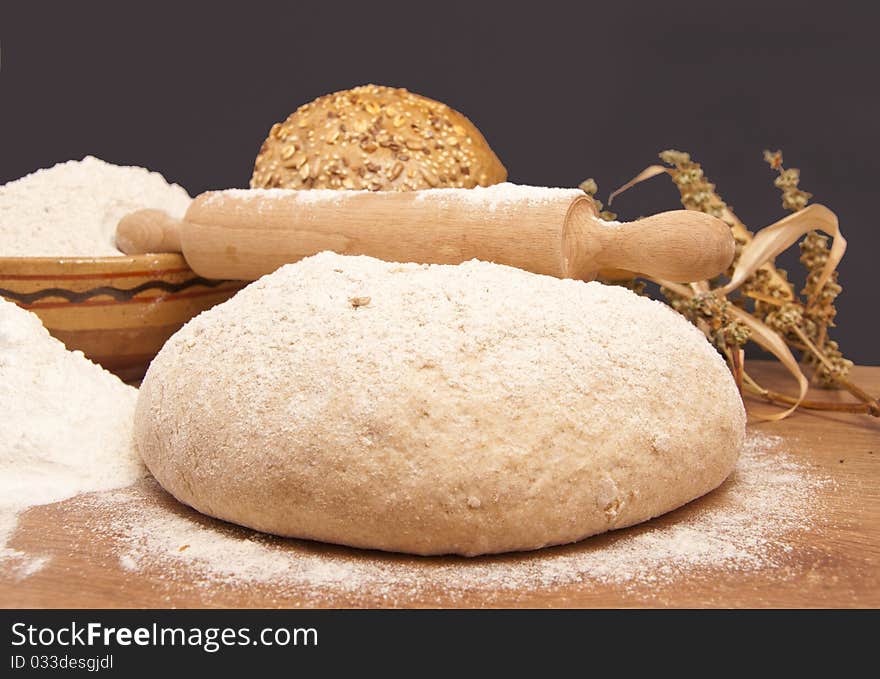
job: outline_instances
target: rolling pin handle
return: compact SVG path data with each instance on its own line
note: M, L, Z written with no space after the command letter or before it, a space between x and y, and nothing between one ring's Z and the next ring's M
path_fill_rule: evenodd
M598 218L590 203L576 201L569 210L563 233L563 266L566 277L588 279L601 270L622 270L654 278L683 283L713 278L730 267L735 251L735 243L729 228L723 221L705 213L687 210L668 211L626 223L607 223Z
M174 218L164 211L156 209L142 209L124 216L117 225L116 238L116 245L123 252L128 255L155 253L181 252L180 232L182 225L181 221Z

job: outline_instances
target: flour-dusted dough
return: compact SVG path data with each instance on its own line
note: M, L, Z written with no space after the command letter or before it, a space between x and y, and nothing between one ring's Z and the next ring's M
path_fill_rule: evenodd
M203 513L271 533L372 548L425 554L456 553L467 555L529 549L569 542L665 513L719 486L735 465L744 435L745 414L738 392L722 359L695 328L671 309L619 287L551 278L479 261L455 266L400 264L322 253L262 278L225 303L196 317L170 339L151 365L140 392L135 425L137 447L149 469L170 493Z

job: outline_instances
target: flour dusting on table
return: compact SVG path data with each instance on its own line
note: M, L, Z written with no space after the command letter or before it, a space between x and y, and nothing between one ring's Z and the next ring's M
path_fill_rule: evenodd
M810 529L821 508L815 505L816 489L833 482L812 471L781 449L782 440L751 431L737 469L724 486L687 509L648 523L567 546L526 553L474 558L425 558L334 548L268 536L183 511L177 512L144 501L144 492L130 489L97 499L114 517L101 529L113 536L121 566L136 573L160 572L163 578L205 586L266 583L279 593L295 591L300 599L325 592L381 596L390 604L397 596L439 589L454 595L467 591L529 590L582 583L586 587L599 584L637 585L668 582L698 571L747 572L782 567L794 532Z
M131 417L136 391L49 336L34 315L0 300L0 396L13 431L8 429L0 453L0 466L6 471L0 480L0 564L17 579L32 575L45 565L45 558L4 546L15 530L17 514L30 506L58 501L82 493L105 490L81 499L92 510L87 528L110 540L118 564L133 575L204 587L247 585L268 585L280 596L293 592L300 601L320 600L323 594L378 596L389 604L410 594L442 590L454 597L475 591L491 592L608 584L631 586L669 582L699 572L754 572L782 567L798 532L812 529L822 511L816 490L834 483L797 460L795 451L784 451L782 439L750 431L735 473L722 487L683 509L647 523L566 546L525 553L473 558L430 558L362 551L265 535L205 517L176 504L163 505L164 492L151 480L148 485L129 485L145 473L129 447Z

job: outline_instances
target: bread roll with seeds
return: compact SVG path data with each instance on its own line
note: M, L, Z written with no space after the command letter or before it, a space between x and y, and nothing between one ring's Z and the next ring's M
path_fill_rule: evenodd
M444 187L470 188L495 184L507 180L507 171L477 128L466 117L442 103L407 91L378 85L368 85L326 95L300 107L283 122L273 125L257 156L250 188L278 188L301 189L319 188L385 191L402 191Z

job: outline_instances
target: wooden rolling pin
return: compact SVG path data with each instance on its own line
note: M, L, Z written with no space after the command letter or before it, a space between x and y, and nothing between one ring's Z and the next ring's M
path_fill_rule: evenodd
M449 189L409 192L236 190L204 193L195 199L181 222L158 210L141 210L123 218L117 228L117 244L124 253L182 252L193 271L206 278L253 280L283 265L326 250L349 255L368 255L388 261L455 264L475 258L563 278L590 280L599 275L613 277L635 272L681 283L714 277L731 265L735 247L729 228L720 220L699 212L680 210L661 213L630 223L606 222L598 218L592 199L579 190L520 187L507 184L483 189Z

